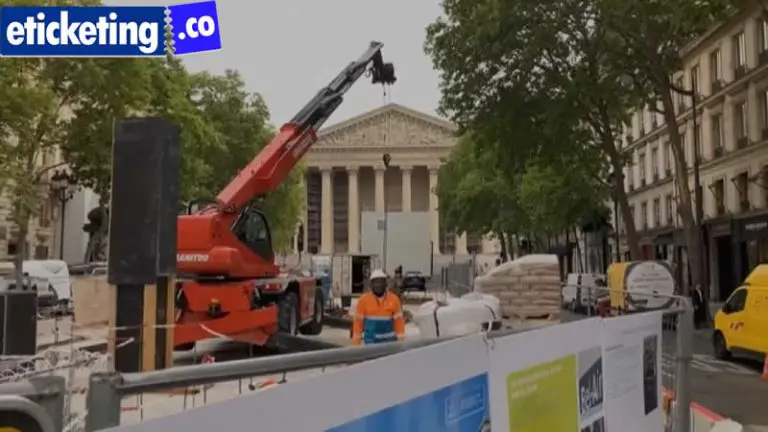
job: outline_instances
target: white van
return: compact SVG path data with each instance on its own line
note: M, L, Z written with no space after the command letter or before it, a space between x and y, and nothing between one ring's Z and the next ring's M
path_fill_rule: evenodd
M58 296L59 301L70 301L72 297L71 290L71 281L68 266L63 260L52 260L27 260L23 262L23 272L32 277L47 279Z
M589 309L594 309L598 298L605 295L605 289L598 289L605 286L606 277L604 274L590 273L571 273L567 275L566 282L562 289L562 301L563 305L574 312Z

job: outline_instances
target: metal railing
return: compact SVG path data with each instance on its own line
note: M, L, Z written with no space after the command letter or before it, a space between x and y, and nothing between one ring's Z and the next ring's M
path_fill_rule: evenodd
M64 396L67 391L66 378L58 376L43 376L24 381L0 385L0 395L16 394L24 398L0 398L0 413L5 409L14 409L26 400L40 407L36 412L44 412L51 422L44 416L40 416L41 431L93 431L174 413L174 409L166 404L175 404L176 409L186 410L202 404L224 400L268 385L287 381L289 372L291 380L300 379L309 375L438 343L452 338L435 339L415 339L397 343L350 348L335 348L309 352L178 367L159 371L122 374L114 372L91 373L87 393L71 403L81 408L82 423L76 424L64 418ZM691 303L687 298L673 297L675 303L663 311L665 317L672 325L663 333L661 381L676 402L663 405L669 406L667 431L690 432L690 417L688 408L691 402L690 365L692 358L693 318ZM523 328L497 331L488 334L491 339L528 330ZM572 320L580 319L599 312L596 306L584 315L573 315ZM590 290L600 290L604 295L606 288L581 287ZM206 397L206 392L213 383L217 387Z

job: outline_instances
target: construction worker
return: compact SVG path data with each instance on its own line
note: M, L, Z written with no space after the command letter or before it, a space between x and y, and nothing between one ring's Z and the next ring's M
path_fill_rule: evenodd
M370 290L361 295L357 302L355 315L353 320L352 339L353 344L358 345L362 343L371 344L404 340L405 324L401 308L401 303L397 295L388 290L389 279L385 272L377 269L372 272L370 278Z

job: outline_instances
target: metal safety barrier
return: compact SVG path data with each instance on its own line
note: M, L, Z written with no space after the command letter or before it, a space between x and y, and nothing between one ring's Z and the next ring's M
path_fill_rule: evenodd
M443 342L454 338L408 340L404 342L358 347L335 348L318 351L181 367L151 372L122 374L114 373L97 373L92 375L87 396L85 430L92 431L121 425L121 413L126 412L122 402L126 396L197 386L202 386L252 377L353 364ZM677 351L672 364L668 364L663 372L665 386L671 387L675 394L675 404L668 416L675 432L690 432L690 419L688 411L682 408L690 405L690 362L692 358L692 343L693 321L691 304L686 298L678 298L675 307L665 310L663 315L676 318L676 341ZM489 338L496 338L527 331L531 329L506 329L487 333Z
M35 428L16 428L25 431L93 431L146 420L152 417L152 411L158 416L170 414L175 410L165 410L165 404L173 403L177 410L183 399L183 410L194 408L198 405L225 400L247 392L287 381L287 374L291 373L291 381L344 366L391 355L443 342L455 338L408 339L404 342L351 348L331 348L308 352L177 367L159 371L123 374L112 372L91 373L86 394L78 395L72 404L82 413L77 423L65 417L64 399L68 388L65 376L38 376L15 382L0 384L0 396L13 396L0 398L0 417L4 417L3 410L21 413L37 421ZM665 391L664 407L667 414L667 431L691 432L691 420L688 409L691 404L690 370L692 358L693 318L691 303L687 298L675 296L670 308L664 310L664 319L667 324L663 333L661 378ZM514 328L487 333L489 338L497 338L526 331L530 328ZM596 306L584 314L563 320L586 318L600 312ZM595 299L605 295L607 289L603 287L580 287L586 290L601 290ZM206 397L206 389L215 384L217 388ZM282 373L282 378L273 376Z

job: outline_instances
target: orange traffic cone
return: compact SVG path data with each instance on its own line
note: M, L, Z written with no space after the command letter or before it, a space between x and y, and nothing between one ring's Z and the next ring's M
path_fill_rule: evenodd
M766 354L764 361L763 371L762 372L761 379L764 380L768 381L768 354Z

